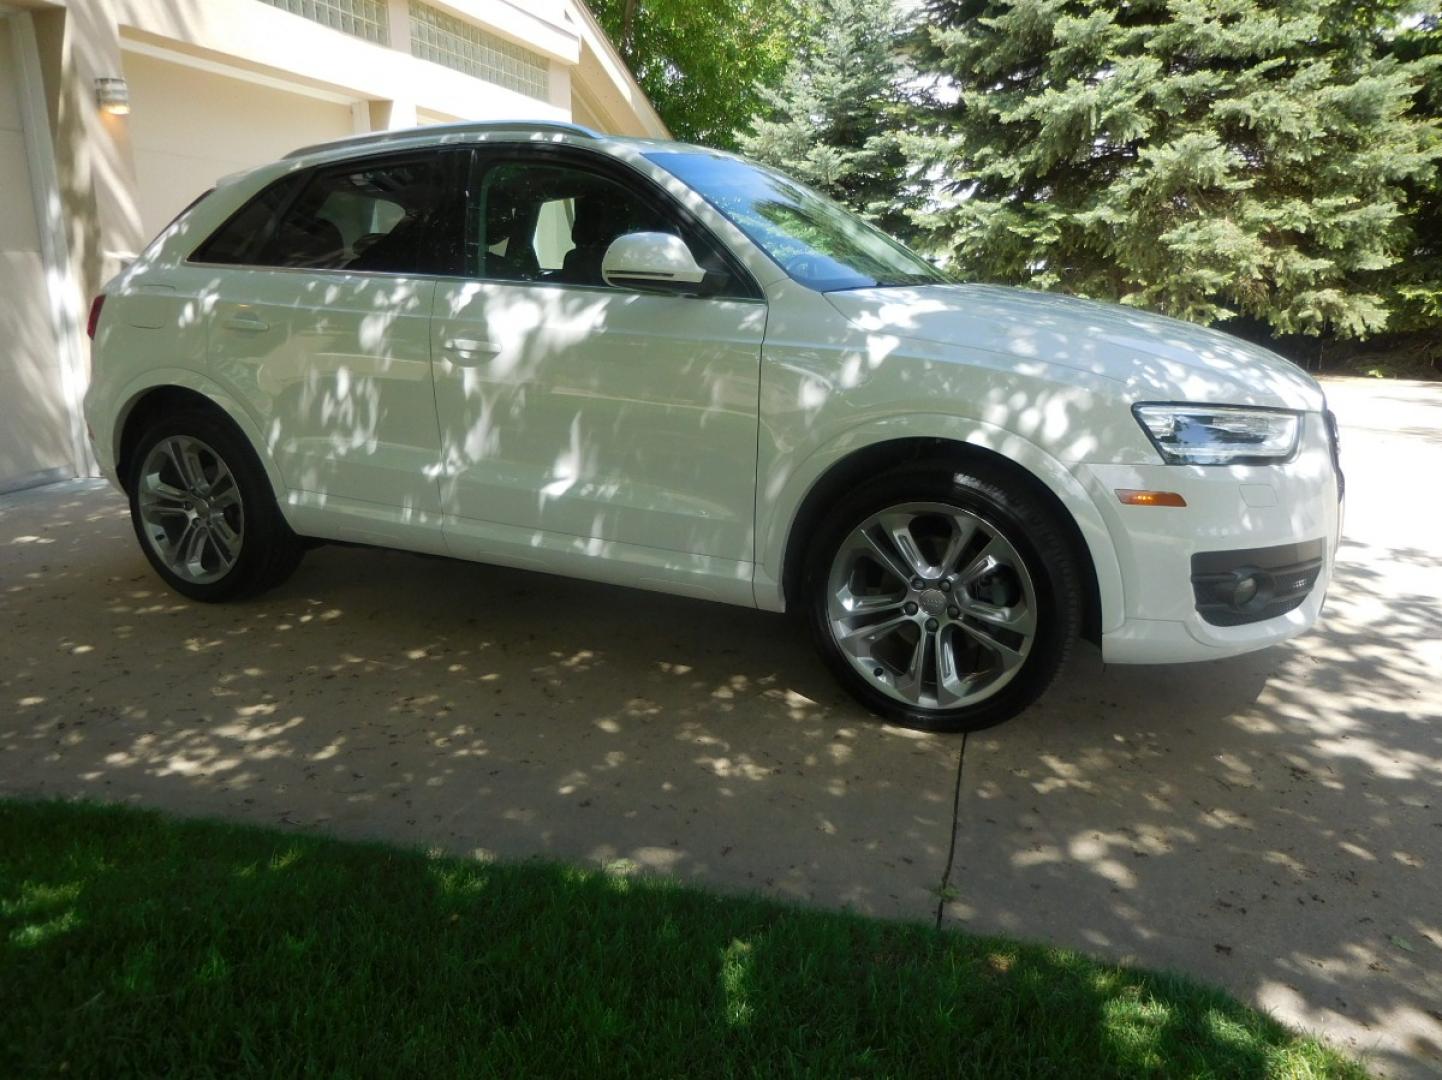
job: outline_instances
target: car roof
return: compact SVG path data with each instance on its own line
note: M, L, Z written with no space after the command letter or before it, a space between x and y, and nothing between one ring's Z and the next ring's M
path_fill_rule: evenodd
M383 149L396 149L489 141L560 142L612 147L624 145L665 147L679 149L688 145L677 142L608 135L575 123L525 120L499 120L495 121L464 121L361 134L331 141L303 146L284 155L283 161L301 164L343 159Z

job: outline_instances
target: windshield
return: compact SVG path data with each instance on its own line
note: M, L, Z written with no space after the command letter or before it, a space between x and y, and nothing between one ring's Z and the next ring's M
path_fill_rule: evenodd
M694 189L757 244L794 279L817 291L939 283L950 280L926 261L843 207L778 173L735 158L698 152L656 152L645 155Z

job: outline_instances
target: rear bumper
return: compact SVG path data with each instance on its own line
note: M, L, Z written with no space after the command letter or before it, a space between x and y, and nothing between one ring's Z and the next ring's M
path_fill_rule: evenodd
M124 489L119 477L115 457L111 450L114 443L113 433L108 426L101 427L101 417L91 407L91 397L87 395L84 408L87 426L87 433L92 454L100 474L104 478L118 491L124 494Z
M1078 465L1072 470L1100 508L1114 542L1123 581L1123 612L1104 614L1102 652L1107 663L1170 663L1222 658L1270 646L1307 630L1319 617L1331 576L1340 530L1339 478L1322 414L1306 414L1298 455L1287 464L1271 466ZM1276 571L1275 587L1297 589L1293 603L1253 604L1251 612L1219 610L1216 604L1218 574L1235 567ZM1186 507L1121 505L1116 489L1172 490L1184 496ZM1287 571L1306 562L1310 586Z

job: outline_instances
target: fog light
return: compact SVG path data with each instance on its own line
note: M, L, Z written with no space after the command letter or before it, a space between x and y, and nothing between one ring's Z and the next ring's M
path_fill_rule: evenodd
M1232 606L1239 609L1243 608L1254 600L1260 591L1260 582L1258 576L1254 574L1249 574L1238 581L1234 587L1231 598Z

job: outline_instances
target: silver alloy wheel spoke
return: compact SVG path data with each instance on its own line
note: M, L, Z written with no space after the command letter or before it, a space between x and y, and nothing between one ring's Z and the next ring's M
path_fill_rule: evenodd
M231 571L241 553L245 535L244 508L234 474L212 447L191 436L171 436L154 445L145 458L137 487L137 500L142 532L151 549L172 573L189 583L204 584L217 581Z
M893 618L861 625L848 627L837 634L837 640L848 652L860 659L871 659L871 645L911 622L910 617L899 614Z
M873 614L892 608L900 608L905 600L904 592L899 593L857 596L851 592L849 586L844 586L835 597L848 613L856 616Z
M893 513L880 515L879 524L904 562L911 576L926 578L939 576L942 571L941 567L934 567L922 553L915 538L911 532L911 526L914 519L912 515Z
M177 440L172 441L177 444L177 457L183 468L183 477L191 491L197 494L207 494L210 486L206 479L205 473L195 444L189 440Z
M892 684L895 691L912 703L921 704L926 658L932 647L932 638L936 636L932 632L923 630L914 645L906 669L896 676Z
M221 518L217 518L208 530L208 537L211 543L219 552L222 558L233 561L238 554L240 536Z
M998 548L997 542L994 537L985 547L970 560L966 567L959 572L958 577L962 585L970 585L974 583L986 574L995 570L1002 564L997 558Z
M853 538L859 540L859 546L864 550L885 569L904 582L911 576L905 564L887 544L879 540L871 530L858 530Z
M204 574L203 558L206 544L206 533L204 527L192 522L180 541L176 544L181 560L193 577Z
M965 679L956 671L955 650L945 640L955 632L949 627L934 635L934 658L937 686L937 696L940 704L945 705L952 704L964 697L965 691Z
M1029 655L1037 627L1035 591L1023 557L999 528L975 513L939 503L910 503L890 507L862 521L839 546L828 580L828 616L833 638L852 666L873 686L899 702L924 710L954 709L983 701L1009 683Z
M239 490L234 481L233 477L228 472L217 477L211 488L211 504L215 509L223 510L240 504Z
M951 521L954 530L947 547L939 561L942 575L954 572L956 568L956 563L977 532L978 523L975 519L965 515L954 515Z
M162 481L156 473L144 477L145 490L152 494L156 499L165 500L178 504L184 504L188 494L182 489Z
M999 658L1003 670L1009 670L1019 665L1025 657L1024 652L1003 643L988 633L970 624L964 622L958 624L962 630L980 645Z
M182 488L189 494L193 495L196 490L195 480L191 473L190 464L181 451L177 439L167 439L162 445L163 452L170 465L173 474Z
M961 605L964 612L976 619L1009 630L1023 634L1031 634L1035 627L1035 618L1030 608L1013 606L1003 607L964 597Z

